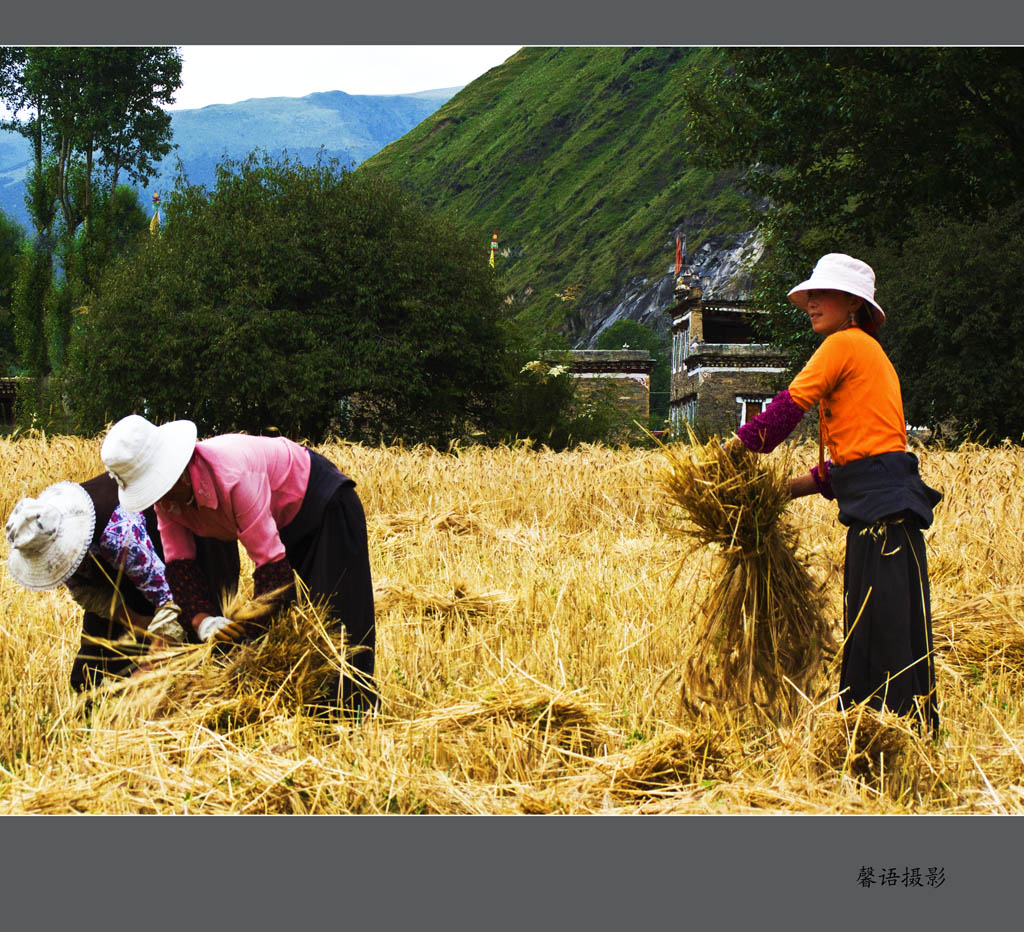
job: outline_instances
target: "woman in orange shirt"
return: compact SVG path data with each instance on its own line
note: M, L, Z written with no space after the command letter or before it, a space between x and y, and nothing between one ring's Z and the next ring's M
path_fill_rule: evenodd
M927 564L922 531L930 525L941 494L920 480L917 458L906 450L906 429L898 376L875 335L886 315L874 299L875 275L867 264L841 253L822 256L809 279L790 290L789 299L809 316L812 329L825 339L785 391L780 392L762 414L741 427L728 446L766 454L786 438L813 404L819 405L820 461L809 473L789 480L792 497L818 493L839 503L839 520L848 527L844 581L844 639L839 698L840 709L858 702L915 716L933 732L938 728ZM831 458L827 462L822 452L827 445Z

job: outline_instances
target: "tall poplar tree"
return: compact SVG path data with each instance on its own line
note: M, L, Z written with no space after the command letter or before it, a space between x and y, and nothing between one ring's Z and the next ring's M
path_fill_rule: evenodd
M69 259L78 238L94 236L93 214L97 203L106 203L106 196L97 197L97 184L112 193L122 177L144 185L153 174L155 163L171 150L171 120L163 105L170 103L181 82L181 55L174 47L0 47L0 99L11 116L0 127L23 135L32 142L33 157L27 202L35 230L33 254L22 263L24 281L16 293L19 300L32 302L14 310L24 338L34 340L45 333L46 351L22 349L23 362L35 376L61 367L70 324L69 305L84 300L97 271L80 261L73 271ZM60 296L54 296L54 255L59 259L65 274ZM93 248L84 250L85 256L101 256L107 251Z

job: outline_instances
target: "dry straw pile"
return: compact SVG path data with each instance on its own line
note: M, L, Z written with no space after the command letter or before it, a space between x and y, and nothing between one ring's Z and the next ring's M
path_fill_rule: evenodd
M711 548L718 555L710 575L707 594L680 650L683 658L682 687L684 698L695 708L703 702L741 707L757 704L773 717L794 715L818 675L826 648L833 648L819 588L797 551L798 531L786 514L790 501L787 482L792 466L789 457L757 457L743 450L728 452L716 438L699 445L691 435L691 443L665 447L667 464L660 482L669 501L680 508L683 520L670 528L692 542L684 561L698 548Z
M25 592L0 570L0 812L206 813L837 812L1024 812L1024 722L1019 699L1024 682L1023 507L1016 478L1024 467L1024 449L1014 446L924 452L924 480L947 493L928 534L942 726L938 741L923 740L899 720L864 711L841 716L835 709L836 672L818 658L840 622L843 536L833 504L816 497L794 501L774 526L800 532L803 565L828 627L817 647L776 625L776 640L763 639L772 605L793 597L778 586L787 570L770 565L771 593L757 590L752 566L732 571L733 587L714 594L732 558L733 532L694 549L670 529L680 518L679 504L661 493L662 451L586 447L564 454L515 448L373 448L338 443L318 448L355 479L366 510L377 599L380 715L357 723L332 721L310 710L343 663L339 642L313 605L277 613L266 634L246 646L220 650L203 646L169 651L128 681L108 683L87 702L67 690L67 672L78 647L80 613L65 592ZM788 712L776 718L736 699L690 711L664 683L682 668L692 636L716 599L759 625L719 629L738 646L746 636L757 649L754 665L720 653L708 683L768 702L764 674L780 670L801 688L778 693ZM0 441L0 517L5 518L17 499L59 479L81 480L101 471L98 441L23 436ZM811 465L817 449L799 448L788 453L793 472ZM721 506L729 462L712 482ZM779 451L759 463L784 468Z

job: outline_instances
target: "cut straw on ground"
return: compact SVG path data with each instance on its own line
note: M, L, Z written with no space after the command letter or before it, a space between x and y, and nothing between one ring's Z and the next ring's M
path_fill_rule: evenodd
M69 692L66 676L79 645L80 611L64 591L28 592L0 573L0 813L652 813L1024 813L1024 654L1019 637L1024 573L1024 499L1018 491L1024 448L919 449L923 479L946 494L927 533L942 728L936 740L923 739L898 718L861 709L836 712L837 670L827 647L806 682L797 674L815 656L779 653L778 714L729 694L686 708L675 685L726 563L751 546L720 493L707 524L717 536L702 540L684 531L683 509L660 486L666 451L584 446L564 454L510 447L392 448L333 443L316 448L354 479L366 512L377 605L378 714L358 721L325 719L307 706L342 663L336 629L318 624L315 611L271 609L267 632L244 646L168 648L144 672L81 697ZM29 435L0 441L0 514L54 481L100 474L99 441ZM819 591L830 633L841 629L843 540L834 504L814 496L787 503L773 520L799 536L790 545ZM801 473L817 460L817 446L786 447L753 463ZM762 671L776 675L773 646L752 673L755 699ZM722 634L759 646L757 627ZM243 593L252 593L251 565L243 555ZM734 576L737 593L746 592L754 576ZM728 657L710 672L710 690ZM238 612L255 610L243 594ZM682 445L677 456L700 455Z

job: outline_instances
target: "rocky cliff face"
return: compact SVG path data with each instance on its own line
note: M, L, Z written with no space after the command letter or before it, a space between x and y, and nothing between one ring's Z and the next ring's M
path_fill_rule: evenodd
M594 301L582 304L576 310L572 322L575 348L592 348L603 331L619 320L631 319L664 334L669 332L671 324L667 311L674 303L674 279L674 263L658 279L634 278L620 291L603 293ZM691 254L684 254L683 269L697 276L706 299L739 300L749 296L751 284L751 269L763 251L763 244L755 232L749 231L737 237L711 237ZM676 234L674 230L669 244L674 247Z

